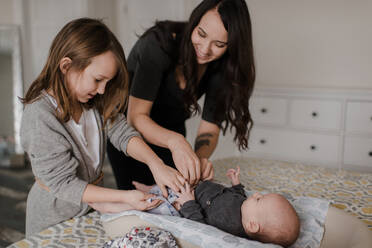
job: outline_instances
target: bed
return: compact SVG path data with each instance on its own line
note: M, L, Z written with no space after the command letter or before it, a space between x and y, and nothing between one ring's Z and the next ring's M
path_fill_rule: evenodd
M239 157L233 157L214 161L215 173L216 180L224 183L228 183L225 173L227 168L241 166L241 181L249 190L275 192L297 197L305 196L328 199L333 207L340 210L327 215L327 218L339 219L339 213L349 212L350 222L346 223L338 223L334 221L328 226L326 224L326 233L331 234L324 241L327 245L321 247L333 247L329 244L335 245L341 241L336 237L340 236L339 226L344 225L348 226L353 225L363 231L347 232L343 236L349 240L354 239L355 247L372 247L361 244L358 240L367 238L366 242L370 242L372 237L372 174L338 170L309 165L269 160ZM51 227L38 234L14 243L9 247L100 247L110 239L100 220L100 213L92 212L82 217L75 218ZM363 235L358 237L354 235ZM331 233L336 230L336 233Z

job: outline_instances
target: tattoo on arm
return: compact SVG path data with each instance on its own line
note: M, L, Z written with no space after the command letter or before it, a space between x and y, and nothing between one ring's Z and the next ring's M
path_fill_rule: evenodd
M210 133L204 133L200 134L196 139L195 144L195 151L198 151L201 147L206 145L207 146L211 145L210 144L210 140L208 139L214 136Z

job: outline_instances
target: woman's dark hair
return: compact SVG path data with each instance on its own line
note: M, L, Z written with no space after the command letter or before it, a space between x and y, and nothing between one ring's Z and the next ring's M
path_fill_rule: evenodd
M196 113L200 110L197 102L198 94L198 81L197 77L198 73L198 65L194 47L191 40L192 33L206 12L216 8L228 33L228 46L224 55L216 61L211 62L209 67L213 67L215 72L223 71L224 83L223 91L218 100L220 100L217 107L220 111L217 114L216 118L221 121L220 127L224 135L230 125L230 131L234 126L236 130L234 137L234 141L238 143L239 149L247 149L249 134L252 127L253 123L249 110L249 100L254 87L255 75L255 71L251 24L250 17L247 6L244 0L204 0L194 9L187 23L164 21L166 22L157 22L155 26L148 30L144 35L150 32L154 32L161 44L164 51L169 54L176 64L180 65L186 82L186 86L184 92L184 99L187 110L191 113ZM179 48L179 52L175 51Z
M93 57L97 56L111 50L115 57L117 66L117 72L115 76L106 86L105 92L102 96L98 94L86 103L81 104L87 108L96 107L104 119L104 126L108 120L114 121L118 113L124 110L126 106L128 97L128 83L129 81L124 51L118 40L105 24L99 20L87 18L80 18L67 23L59 32L53 40L46 63L41 73L31 85L22 101L25 105L31 103L39 98L43 90L52 92L57 102L58 107L57 116L61 121L66 122L72 118L74 111L72 104L73 99L68 89L65 76L60 69L60 62L62 58L67 57L71 59L72 63L69 69L74 69L81 72L91 63Z

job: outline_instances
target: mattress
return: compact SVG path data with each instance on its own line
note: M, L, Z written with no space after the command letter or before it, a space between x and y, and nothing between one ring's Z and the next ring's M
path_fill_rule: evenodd
M223 182L228 183L228 178L224 175L227 169L239 165L241 169L241 180L246 187L251 190L266 191L291 195L292 197L305 196L320 198L331 201L331 205L350 213L365 222L372 232L372 173L364 173L348 171L340 169L336 169L326 168L314 165L305 165L298 163L294 163L270 160L239 157L234 157L225 159L214 161L215 174L215 178Z
M215 175L215 180L225 183L230 183L225 174L228 168L233 168L239 165L241 169L241 182L247 189L255 191L266 191L279 193L292 196L292 197L305 196L315 197L330 200L333 206L348 212L365 222L372 232L372 173L361 173L335 169L325 168L314 165L306 165L295 163L251 158L237 157L231 157L214 161ZM46 247L52 244L58 247L72 246L81 247L101 247L109 238L106 234L100 220L100 214L94 211L84 216L66 221L51 227L37 234L12 244L10 247ZM110 176L106 172L105 177Z

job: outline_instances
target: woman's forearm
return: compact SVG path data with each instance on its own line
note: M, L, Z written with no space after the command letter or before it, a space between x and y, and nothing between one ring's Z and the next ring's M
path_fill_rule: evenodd
M217 134L209 133L203 133L198 135L195 141L195 145L194 146L195 152L200 159L203 158L207 158L207 159L211 156L215 149L217 145L218 140L218 136Z
M143 114L139 114L134 117L130 118L130 124L138 130L147 142L162 147L166 148L171 149L175 142L181 141L185 140L184 136L176 132L167 129L162 127L152 120L149 115Z
M190 145L186 140L184 136L178 133L171 130L165 128L159 125L151 119L150 115L153 103L152 101L144 100L130 95L128 106L127 117L128 123L137 129L141 134L146 141L152 144L165 148L167 148L173 151L175 149L181 144L186 144ZM170 115L169 118L173 118Z
M195 140L194 148L195 152L200 159L204 158L209 159L210 155L211 156L215 149L217 145L220 131L219 127L217 125L210 122L204 121L206 120L201 120L198 130L196 139Z

